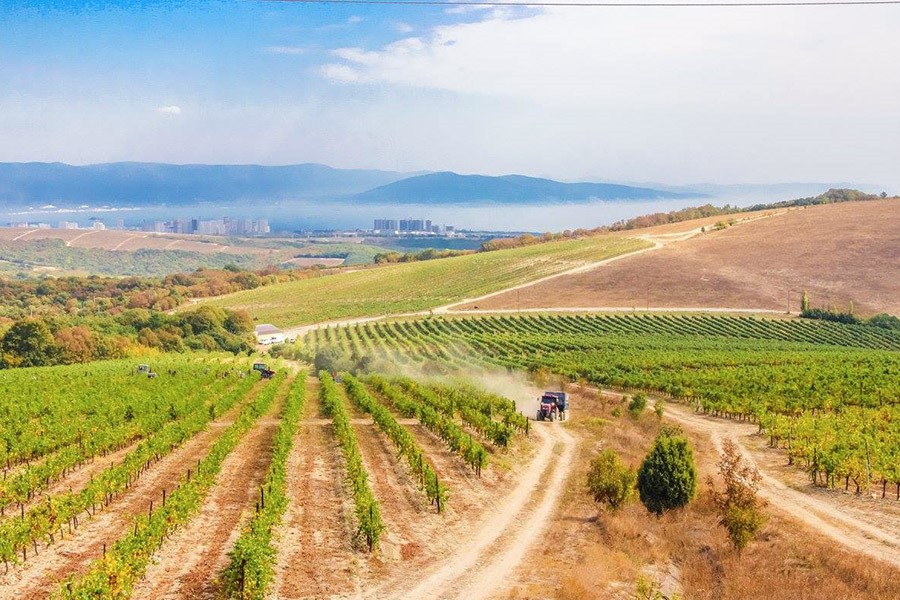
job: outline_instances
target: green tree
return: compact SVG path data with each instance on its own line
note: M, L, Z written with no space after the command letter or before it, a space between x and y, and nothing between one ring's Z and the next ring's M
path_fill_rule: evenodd
M636 417L642 413L646 407L647 399L643 394L636 394L631 400L628 405L628 409L633 416Z
M720 523L724 526L735 549L739 552L754 538L765 522L765 517L760 510L760 502L757 497L758 486L761 479L759 472L750 465L745 464L735 444L730 440L725 440L721 459L717 464L724 486L723 491L718 491L711 476L706 481L716 505Z
M664 414L665 409L665 405L662 399L657 399L654 406L654 411L657 417L657 418L661 420Z
M337 372L344 371L351 371L354 366L350 356L344 353L340 348L334 346L330 346L317 351L314 360L314 366L317 371Z
M26 367L52 365L57 359L57 348L52 334L47 324L42 321L29 319L14 323L0 340L0 349L3 355L3 362L8 366Z
M809 309L809 299L808 292L804 291L801 298L801 312L807 312Z
M650 452L643 461L638 472L637 485L641 501L649 511L661 515L664 511L685 506L695 496L697 475L691 448L688 441L678 429L665 428L658 435Z
M224 328L231 333L240 336L249 334L253 329L253 321L251 316L244 310L226 310L226 317L224 323Z
M889 329L900 330L900 318L886 313L882 313L873 316L866 321L866 324L869 325Z
M632 495L637 477L633 469L627 467L613 450L607 449L600 452L591 462L587 478L587 485L588 491L593 497L596 502L615 512L625 504Z

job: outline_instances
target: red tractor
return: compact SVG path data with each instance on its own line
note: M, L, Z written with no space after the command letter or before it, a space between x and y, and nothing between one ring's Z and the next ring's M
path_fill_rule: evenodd
M568 416L569 402L567 393L563 392L553 392L547 391L539 399L539 406L536 418L539 421L550 420L548 421L566 420Z

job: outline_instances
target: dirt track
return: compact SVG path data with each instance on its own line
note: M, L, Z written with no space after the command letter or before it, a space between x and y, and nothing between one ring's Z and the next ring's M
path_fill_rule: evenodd
M39 502L48 497L71 490L77 492L84 488L94 476L98 475L114 464L121 462L123 458L143 441L139 439L119 449L105 455L97 456L91 461L72 469L59 479L52 483L46 488L35 494L32 500L24 503L24 508L26 512ZM6 507L5 517L0 517L0 521L10 518L14 518L18 514L16 505Z
M44 599L54 590L59 581L70 575L83 572L91 561L101 556L104 544L110 545L122 536L131 525L132 516L148 509L151 499L161 500L163 489L172 490L181 476L208 452L210 448L226 427L233 422L240 410L238 406L151 467L135 484L117 499L91 519L80 518L81 524L74 534L48 548L42 548L37 557L32 558L23 564L10 569L8 574L0 576L0 598L25 598Z
M431 598L489 598L506 586L505 576L515 568L533 543L538 540L560 495L569 472L568 466L575 448L575 440L562 427L537 427L532 430L540 439L536 453L528 465L521 465L522 473L513 491L496 503L491 511L481 516L474 534L447 560L441 561L432 571L418 574L410 587L392 592L391 597L410 599ZM559 465L555 470L542 468L552 460ZM374 598L386 596L369 594Z
M354 408L350 414L356 416L354 428L359 443L361 455L375 496L380 499L381 512L386 528L386 533L379 542L379 553L384 562L414 559L430 552L427 540L439 533L443 519L428 503L424 494L419 490L408 469L389 441L374 425L362 424L362 413ZM374 565L387 569L389 565Z
M707 434L719 452L725 439L732 440L747 461L758 468L762 477L759 494L774 507L808 526L817 532L828 536L838 543L854 551L888 563L900 568L900 524L895 520L884 520L877 526L838 506L833 498L819 498L808 493L791 488L780 478L775 476L766 469L748 448L746 440L756 432L756 425L709 417L695 413L685 407L668 403L666 407L666 417L694 431Z
M900 511L889 503L863 510L863 498L852 498L849 502L844 494L814 488L809 484L799 485L798 470L794 467L776 468L775 464L784 457L776 450L762 446L756 440L758 425L699 414L684 405L666 402L664 417L694 432L708 437L717 451L721 453L723 440L730 439L748 462L758 469L762 477L759 493L769 504L818 533L824 534L849 550L875 558L900 568ZM622 394L604 389L605 395L621 398Z

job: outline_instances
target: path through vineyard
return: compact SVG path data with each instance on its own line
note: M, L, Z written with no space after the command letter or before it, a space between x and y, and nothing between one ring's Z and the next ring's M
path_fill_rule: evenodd
M342 597L358 592L356 579L354 575L355 561L352 550L353 532L350 528L352 507L343 485L341 459L330 421L322 416L318 378L308 377L305 410L287 465L287 495L289 501L278 540L278 557L275 568L274 597L283 599L335 596Z
M28 511L34 506L46 498L71 490L77 492L83 489L95 476L99 476L106 469L117 463L121 463L122 459L139 445L144 438L141 438L125 445L118 449L104 455L99 455L82 465L69 469L67 473L49 485L44 489L37 492L32 500L23 503L24 510ZM6 508L5 513L0 519L13 518L20 514L15 505Z
M724 439L731 439L745 458L759 469L762 479L759 493L770 505L800 521L818 533L826 535L849 549L900 567L900 518L879 519L877 524L869 522L861 516L838 505L837 498L829 497L820 498L788 486L780 477L776 476L756 457L757 453L747 448L752 445L747 440L757 432L757 425L701 415L681 405L666 403L665 416L689 429L708 436L719 451Z
M457 552L430 571L416 573L413 581L407 583L407 587L391 590L389 597L403 598L411 600L425 598L461 598L470 599L489 598L507 586L509 574L519 565L529 548L538 540L549 523L567 480L577 441L560 424L547 424L531 429L539 440L537 450L529 464L523 466L523 471L514 489L486 514L478 515L479 525L472 536L457 547ZM374 590L370 597L386 597L383 590Z

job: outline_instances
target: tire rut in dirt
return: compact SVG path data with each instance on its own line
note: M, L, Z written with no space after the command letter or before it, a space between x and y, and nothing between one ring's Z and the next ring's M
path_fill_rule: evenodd
M274 598L292 600L303 598L344 597L357 592L358 573L355 564L351 526L352 508L342 482L342 470L338 446L329 421L325 421L321 414L318 381L310 376L307 380L306 410L287 463L287 496L289 501L282 526L278 532L278 557L272 589Z
M821 535L826 535L849 550L869 556L895 566L900 566L900 540L894 531L884 529L892 525L891 519L874 524L867 520L856 517L851 510L843 508L835 495L812 494L807 491L792 488L781 478L765 469L765 465L757 462L752 451L745 446L740 438L752 435L756 426L698 414L681 405L670 405L666 413L666 417L679 423L696 433L708 436L719 453L723 439L731 438L750 465L759 469L762 479L758 494L773 506Z
M80 518L80 527L70 536L45 549L19 567L9 569L9 573L0 577L1 598L46 599L62 579L70 575L83 572L93 560L102 556L104 544L110 546L128 531L133 516L148 510L151 500L160 502L163 490L172 490L177 484L178 479L204 457L226 427L236 419L243 401L216 421L156 463L128 489L103 510L90 519Z
M471 595L486 597L505 584L506 575L511 572L522 558L528 547L538 538L543 526L534 526L535 521L541 525L552 510L567 475L564 468L555 473L541 468L554 457L557 444L563 443L562 462L574 449L576 442L561 431L548 430L540 435L542 439L535 455L527 465L520 465L517 484L511 492L486 504L472 535L466 538L467 543L429 572L419 573L416 578L391 591L391 597L415 599L424 598L464 598ZM469 581L478 581L477 590L470 585Z
M277 418L284 404L284 395L293 379L285 380L267 414L261 416L224 461L216 482L197 514L181 529L173 533L155 556L144 577L133 593L133 598L215 598L220 591L218 576L228 563L228 552L239 534L241 525L251 516L260 497L260 486L263 482L271 459L273 442L279 423Z

